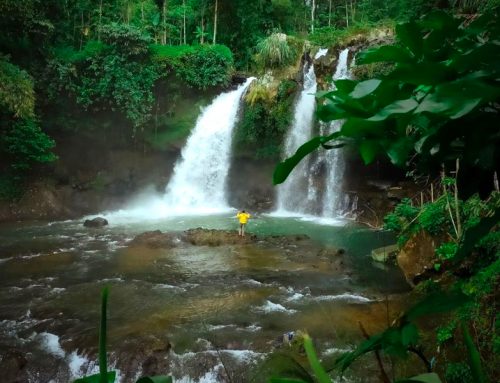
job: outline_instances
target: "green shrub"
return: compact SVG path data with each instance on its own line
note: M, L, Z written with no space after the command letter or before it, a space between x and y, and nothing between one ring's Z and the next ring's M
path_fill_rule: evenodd
M286 34L280 33L274 33L259 42L256 47L257 52L256 59L257 63L266 68L273 68L285 66L292 62L295 56L295 53L288 43Z
M467 364L463 363L449 363L446 367L445 378L447 383L474 383L470 368Z
M215 86L223 86L228 84L231 78L233 67L233 57L229 47L222 45L174 46L176 47L168 46L152 45L151 50L153 57L156 61L165 65L168 71L172 70L175 74L190 86L201 89L205 89Z
M34 113L35 97L33 86L33 80L29 74L15 65L8 62L7 58L0 54L0 106L1 108L18 117L25 118L33 117Z
M11 128L7 130L0 138L0 149L9 157L12 169L19 172L24 172L28 170L36 163L46 163L54 161L58 157L50 150L55 146L55 142L41 130L35 121L31 120L23 120L13 123Z

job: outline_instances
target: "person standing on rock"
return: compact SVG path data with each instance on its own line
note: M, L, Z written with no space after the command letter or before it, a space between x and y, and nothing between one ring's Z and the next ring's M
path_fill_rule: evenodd
M239 236L245 237L245 227L248 221L248 219L252 216L244 210L240 211L239 211L236 216L238 218L240 226L239 229Z

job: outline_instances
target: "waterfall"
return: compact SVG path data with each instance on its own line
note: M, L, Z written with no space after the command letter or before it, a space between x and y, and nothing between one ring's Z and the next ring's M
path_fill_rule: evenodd
M304 66L304 82L302 91L296 103L293 122L292 126L285 139L284 146L284 154L285 158L293 155L300 145L311 139L312 135L313 121L313 116L316 104L315 95L317 88L316 78L313 64L310 67ZM288 214L286 213L300 214L307 213L310 204L307 198L307 193L308 187L307 182L309 170L308 158L304 158L295 168L284 183L278 186L278 193L277 198L278 212Z
M348 213L343 207L341 192L344 167L342 151L334 149L334 150L321 150L314 154L303 159L291 173L286 181L278 187L278 193L277 214L296 215L314 215L325 218L333 218ZM294 122L285 140L285 147L284 154L285 158L292 156L299 146L312 138L314 123L313 115L316 105L314 95L317 87L313 64L312 64L304 76L304 86L295 107ZM333 80L345 79L350 78L350 72L347 64L348 60L349 48L340 52ZM339 130L342 125L343 121L334 121L330 123L319 123L319 135L328 135ZM324 187L319 186L317 180L324 168ZM326 54L327 50L321 49L314 58L317 59ZM335 89L333 83L331 89Z
M229 171L233 131L236 124L241 97L255 78L249 78L246 82L233 91L223 93L216 97L210 105L203 109L188 139L174 168L173 173L164 193L159 194L150 188L137 195L128 203L126 208L99 214L114 222L129 222L133 220L163 219L167 217L189 215L199 215L224 212L230 209L227 203L226 192L226 182Z
M322 204L322 210L321 215L324 217L333 217L343 213L339 206L341 195L342 182L344 174L344 164L342 151L338 149L333 149L323 152L327 170L326 179L326 184ZM333 76L333 80L345 79L350 78L350 72L347 64L349 49L345 49L340 53L335 73ZM344 122L340 120L336 120L327 125L324 133L331 134L339 130ZM336 86L332 83L332 91Z
M181 153L181 158L174 167L174 173L167 186L164 200L168 211L181 214L188 213L208 213L228 210L226 194L226 181L229 169L233 129L235 125L241 97L254 78L250 78L235 90L221 94L207 107L202 112Z

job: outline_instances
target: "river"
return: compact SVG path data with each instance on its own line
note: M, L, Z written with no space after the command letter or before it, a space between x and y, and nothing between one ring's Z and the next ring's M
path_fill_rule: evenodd
M345 259L353 270L345 275L330 272L327 264L307 258L302 262L285 257L286 249L261 249L251 246L187 246L170 249L134 248L126 245L134 236L147 230L180 231L190 228L235 229L236 223L232 213L222 215L178 217L169 219L140 221L117 219L101 230L84 228L81 220L58 222L29 222L0 225L0 353L6 361L19 367L23 382L64 382L97 370L96 357L100 291L103 286L110 286L108 334L111 365L119 370L119 381L128 383L141 374L164 368L180 382L226 382L228 374L233 382L260 382L259 369L269 352L280 345L279 338L288 331L307 330L313 337L325 361L352 347L362 338L358 326L359 320L372 332L387 325L387 300L391 302L391 310L395 310L408 288L400 271L394 266L377 266L369 256L371 249L392 243L388 233L375 232L346 221L323 224L310 220L267 216L263 215L251 220L247 231L260 236L272 235L305 234L321 246L345 249ZM374 366L369 363L352 372L351 381L369 382Z

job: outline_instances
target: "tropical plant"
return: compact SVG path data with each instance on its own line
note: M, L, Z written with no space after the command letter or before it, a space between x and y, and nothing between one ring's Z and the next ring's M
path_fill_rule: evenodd
M256 51L257 49L256 61L264 67L269 68L280 67L288 64L295 58L295 54L289 45L287 39L287 35L282 33L274 33L257 43Z

